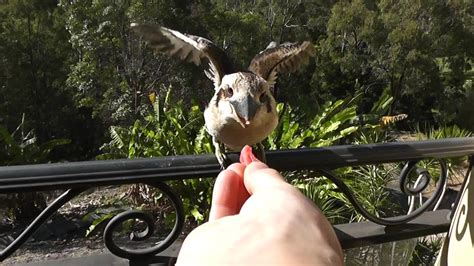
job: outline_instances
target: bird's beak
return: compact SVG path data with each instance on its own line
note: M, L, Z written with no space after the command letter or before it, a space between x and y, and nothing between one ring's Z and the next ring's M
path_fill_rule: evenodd
M233 107L239 119L239 123L245 128L249 126L257 111L258 107L257 103L255 101L251 95L246 95L245 97L238 100L230 101L230 103Z

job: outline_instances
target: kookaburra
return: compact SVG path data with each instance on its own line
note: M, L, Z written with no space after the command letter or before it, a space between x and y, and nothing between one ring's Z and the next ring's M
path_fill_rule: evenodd
M278 46L273 42L253 58L247 70L237 70L231 63L225 52L209 40L202 37L185 34L160 26L131 23L131 28L140 35L158 52L198 65L203 65L205 74L214 83L214 94L204 112L206 129L212 137L216 156L223 169L227 163L224 151L226 147L231 150L239 150L245 145L258 145L261 159L264 159L263 147L261 143L275 128L278 123L278 115L276 109L276 102L272 93L278 74L295 72L303 65L308 63L310 57L314 56L315 52L314 48L310 42L296 43L285 43Z

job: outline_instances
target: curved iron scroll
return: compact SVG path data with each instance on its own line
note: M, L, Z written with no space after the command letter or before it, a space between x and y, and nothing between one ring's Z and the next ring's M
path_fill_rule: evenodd
M174 227L167 237L156 246L142 249L131 249L119 247L113 240L113 234L124 221L132 219L137 219L146 223L146 229L142 232L133 232L130 236L130 240L135 241L142 241L148 239L153 233L155 231L153 218L149 215L140 211L126 211L117 215L109 221L104 231L104 240L105 244L110 251L117 256L129 259L134 259L146 257L149 257L163 251L167 248L177 239L181 232L184 224L185 216L183 205L181 199L175 194L173 192L169 186L164 183L159 182L157 183L150 183L149 185L157 188L163 192L170 200L176 212Z
M400 225L408 222L419 216L430 208L434 206L441 196L447 181L447 167L445 161L441 159L438 159L440 166L440 178L433 194L424 204L414 211L412 213L402 216L387 218L383 218L377 217L366 210L358 201L354 195L344 182L339 179L333 172L327 169L323 169L319 170L322 174L332 181L341 191L347 198L357 211L365 218L375 223L388 226ZM406 163L400 174L399 179L401 191L409 196L415 195L422 192L428 186L431 177L427 170L422 168L417 168L416 165L419 161L411 161ZM413 188L410 187L408 182L409 176L413 171L417 171L422 180L420 184Z
M113 234L117 227L125 221L131 219L138 219L144 221L147 227L143 232L133 232L130 236L130 240L135 241L140 241L145 240L151 236L155 230L153 217L143 212L134 210L126 211L115 216L108 223L104 231L104 243L111 253L123 258L134 259L146 257L150 257L168 248L179 236L184 225L185 215L183 205L181 199L173 192L169 186L161 182L148 183L148 185L158 188L171 202L175 210L175 222L173 228L167 237L156 246L149 248L137 250L122 248L116 245L113 239ZM58 210L65 204L88 188L78 188L76 189L70 189L63 193L38 215L24 231L12 242L4 249L0 251L0 262L6 259L12 254L33 235L38 228L44 223Z
M53 214L66 203L76 196L83 192L86 189L69 189L61 195L55 200L37 216L25 230L11 243L7 246L4 250L0 251L0 262L9 257L13 253L32 236L39 227Z

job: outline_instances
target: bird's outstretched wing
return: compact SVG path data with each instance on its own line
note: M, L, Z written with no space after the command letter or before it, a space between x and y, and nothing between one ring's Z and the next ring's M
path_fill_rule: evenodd
M185 34L163 27L156 25L152 25L132 23L130 28L143 37L149 44L153 48L157 51L172 57L176 57L186 62L191 62L197 65L204 65L205 69L204 71L207 77L213 81L215 88L218 88L224 75L229 74L234 72L233 66L224 51L222 50L209 40L202 37Z
M315 50L313 46L310 42L306 41L302 43L285 43L278 46L271 45L266 49L262 51L253 58L248 69L254 73L261 76L263 78L272 86L275 84L278 74L291 73L297 71L301 66L306 64L309 62L309 58L315 56Z

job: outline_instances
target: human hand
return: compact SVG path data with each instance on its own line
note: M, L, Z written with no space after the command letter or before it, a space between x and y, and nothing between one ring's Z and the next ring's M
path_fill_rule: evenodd
M254 161L247 166L241 163L235 163L219 174L215 183L209 221L192 231L185 240L179 254L177 264L190 265L227 265L232 264L253 265L257 264L306 265L342 265L343 261L341 248L331 225L317 207L298 190L286 182L280 174L266 165L251 158Z

